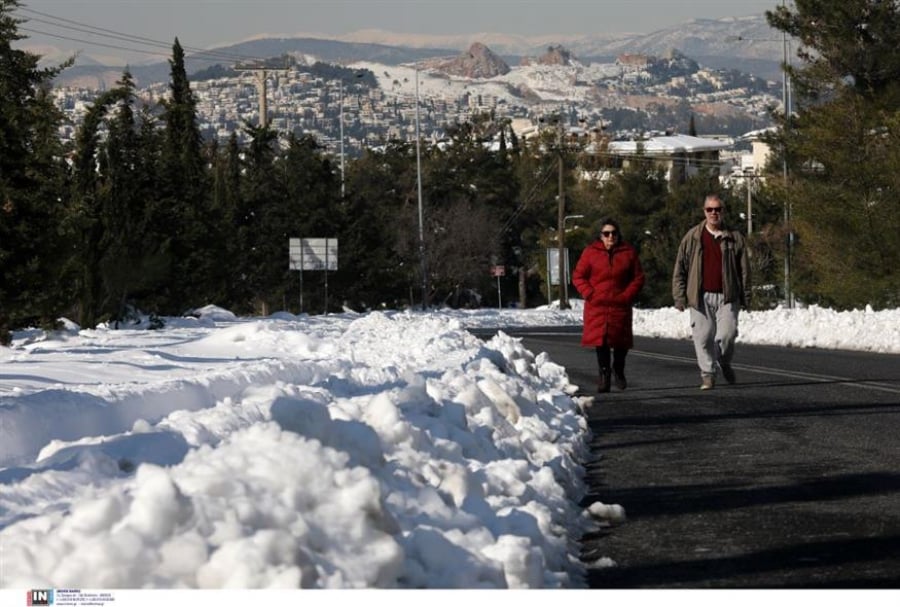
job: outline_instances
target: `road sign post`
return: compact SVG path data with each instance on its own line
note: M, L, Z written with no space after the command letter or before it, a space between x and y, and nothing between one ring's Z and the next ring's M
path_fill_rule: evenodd
M498 300L498 309L502 309L500 276L501 277L505 275L505 266L501 265L494 265L491 269L492 276L495 276L497 280Z
M561 285L560 268L565 276L561 278L567 282L564 283L567 287L570 275L569 258L569 253L568 248L564 249L562 264L559 259L559 248L546 248L547 270L547 291L548 303L552 303L552 294L551 285Z
M303 313L303 283L302 276L303 270L325 270L324 285L324 313L328 313L328 270L338 270L338 240L334 238L289 238L289 270L299 270L300 276L300 312Z

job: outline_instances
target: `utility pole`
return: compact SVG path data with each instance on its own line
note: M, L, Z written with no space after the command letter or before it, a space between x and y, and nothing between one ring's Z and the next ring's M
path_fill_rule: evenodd
M744 182L746 189L747 217L747 236L750 237L753 231L752 212L752 197L751 199L752 191L752 180L756 177L751 175L749 171L745 170L744 173Z
M566 273L567 259L565 255L565 194L564 137L563 111L561 110L555 118L540 118L541 123L547 123L554 122L557 129L558 182L557 209L558 272L559 284L559 309L569 309L567 294L567 278ZM548 299L552 299L551 282L550 278L551 272L548 266L548 294Z
M418 227L419 251L422 279L422 309L427 310L429 305L428 298L428 281L424 235L423 201L422 196L421 146L419 111L419 67L417 62L415 68L415 118L416 152L417 186L418 212Z
M343 81L343 77L339 81L339 102L340 106L339 111L339 117L340 157L341 200L343 201L345 197L345 166L344 135L344 104Z
M339 110L340 164L341 186L341 199L343 200L345 196L345 161L344 138L344 82L343 77L339 80L339 102L340 106ZM362 73L357 72L354 75L356 79L364 77Z
M558 121L558 210L558 242L559 250L558 261L560 302L559 306L560 310L570 309L567 297L567 287L568 277L566 273L565 236L565 205L563 132L564 126L561 112Z
M787 145L782 145L782 164L785 193L784 210L784 220L786 231L786 246L784 262L784 292L787 308L793 308L793 295L791 285L791 264L793 237L791 223L791 210L790 195L788 191L788 176ZM785 138L790 124L790 100L788 96L789 83L788 74L788 49L787 32L782 32L783 56L783 80L782 85L784 117L785 121L784 127L785 131L783 135ZM785 7L785 0L782 0L782 7Z
M267 102L267 91L266 82L269 71L287 73L286 69L278 70L274 70L264 67L249 67L235 66L235 70L241 72L249 72L254 75L258 92L260 112L259 126L263 128L268 127Z

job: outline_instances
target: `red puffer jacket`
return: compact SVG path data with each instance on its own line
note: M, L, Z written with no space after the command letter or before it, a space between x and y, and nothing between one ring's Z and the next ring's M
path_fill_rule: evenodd
M606 337L606 343L612 348L631 348L633 344L632 321L632 304L642 289L645 278L635 247L625 242L620 242L608 251L599 239L587 247L583 252L574 270L572 282L584 300L582 345L588 347L602 346Z

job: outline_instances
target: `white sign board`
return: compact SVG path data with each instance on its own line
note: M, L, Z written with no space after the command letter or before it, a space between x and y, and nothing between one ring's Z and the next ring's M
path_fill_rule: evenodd
M333 238L311 238L307 239L289 238L289 270L338 270L338 240Z
M547 250L548 284L555 285L560 285L559 274L559 248L548 248ZM570 275L569 258L569 251L567 247L564 251L564 270L567 281Z

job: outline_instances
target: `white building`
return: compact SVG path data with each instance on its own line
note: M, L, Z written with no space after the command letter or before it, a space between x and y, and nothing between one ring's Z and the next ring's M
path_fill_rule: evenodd
M720 153L732 147L733 141L698 137L686 135L668 135L647 138L643 140L615 141L609 143L608 152L621 159L623 167L638 159L650 159L666 169L669 183L673 185L684 182L687 178L695 176L705 171L714 176L718 176L721 168Z

